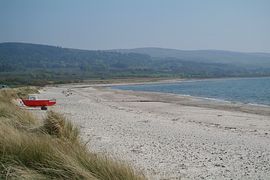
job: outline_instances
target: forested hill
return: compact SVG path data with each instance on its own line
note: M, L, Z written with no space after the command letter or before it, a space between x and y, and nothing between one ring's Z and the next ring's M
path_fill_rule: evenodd
M270 53L253 53L235 52L231 51L213 50L179 50L175 49L157 48L153 48L150 47L146 48L124 49L114 50L115 52L128 53L136 53L145 54L149 55L153 57L158 57L162 58L167 57L171 57L179 59L184 59L188 61L196 62L213 63L219 63L237 65L245 67L270 67Z
M43 84L51 82L71 82L85 79L98 78L107 79L107 78L140 77L193 77L197 78L214 77L249 76L270 76L270 57L267 53L262 61L265 65L251 65L243 66L238 63L227 63L223 61L205 61L205 55L200 62L200 57L196 54L196 61L189 58L173 56L154 56L145 52L136 52L98 51L71 49L52 46L32 44L22 43L0 43L0 84ZM254 61L258 60L254 54Z

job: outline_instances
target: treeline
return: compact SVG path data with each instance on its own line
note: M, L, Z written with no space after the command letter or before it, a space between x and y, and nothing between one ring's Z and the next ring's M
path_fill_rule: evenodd
M196 78L219 77L244 76L266 76L270 75L270 70L266 69L255 69L251 70L240 66L217 63L208 63L194 62L181 59L165 57L159 58L150 56L145 54L131 53L124 53L108 51L90 51L64 48L51 46L20 43L0 43L0 83L5 84L28 84L41 85L53 83L79 82L86 79L104 79L117 78L148 77L175 77Z

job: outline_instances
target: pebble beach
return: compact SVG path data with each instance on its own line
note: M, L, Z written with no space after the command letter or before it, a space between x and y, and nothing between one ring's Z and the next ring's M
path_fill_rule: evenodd
M52 109L63 114L80 128L82 138L87 144L91 150L119 159L129 164L145 174L150 179L270 179L270 108L208 101L197 98L177 95L157 93L114 90L102 85L75 85L71 84L44 88L40 91L40 98L57 98L57 104Z

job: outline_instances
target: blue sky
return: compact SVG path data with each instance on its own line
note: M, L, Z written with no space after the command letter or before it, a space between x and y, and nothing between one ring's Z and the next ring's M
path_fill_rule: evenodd
M270 0L0 0L0 42L25 42L55 45L65 47L88 49L109 49L124 48L147 47L157 47L181 49L214 49L253 52L270 52Z

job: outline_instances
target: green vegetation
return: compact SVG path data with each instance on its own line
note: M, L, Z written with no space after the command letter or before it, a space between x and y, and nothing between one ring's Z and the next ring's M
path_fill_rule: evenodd
M235 52L231 51L213 50L179 50L175 49L157 48L152 48L150 47L148 48L123 49L115 51L123 53L135 53L144 54L148 55L152 57L161 58L171 57L173 58L180 59L193 62L214 63L233 65L247 68L251 70L255 68L261 68L261 70L265 68L270 68L270 53L253 53Z
M95 79L135 78L204 78L259 76L270 76L270 55L262 54L235 53L215 51L190 51L186 52L169 50L136 49L132 51L123 51L118 50L112 51L92 51L62 48L58 47L32 44L18 43L0 43L0 84L15 85L27 84L30 85L42 85L54 83L61 83L80 82L84 80Z
M28 93L32 93L37 90L30 88L22 88L14 90L0 90L0 173L0 179L93 179L124 180L128 179L133 180L137 180L146 179L142 176L136 175L133 169L120 162L113 160L101 155L90 152L82 142L79 136L79 132L77 128L73 126L71 122L61 115L55 112L49 111L43 123L38 120L30 113L25 110L21 109L12 103L13 99Z

